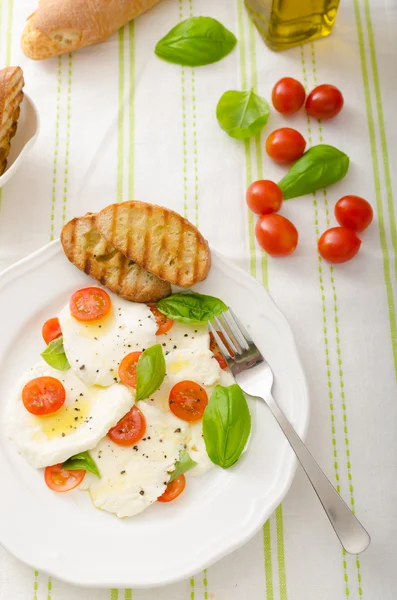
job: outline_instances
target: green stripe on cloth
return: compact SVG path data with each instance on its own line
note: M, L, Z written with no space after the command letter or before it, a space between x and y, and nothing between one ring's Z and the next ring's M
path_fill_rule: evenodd
M371 97L369 87L369 81L364 39L360 10L359 0L354 0L355 15L359 45L362 75L367 116L372 162L374 180L379 233L383 261L383 268L388 306L391 340L395 371L396 378L397 376L397 327L394 300L393 293L389 252L387 244L380 178L375 129Z
M237 0L238 29L238 33L240 40L239 48L240 50L240 67L242 88L247 89L248 82L247 77L246 60L245 37L243 15L243 4L242 0ZM247 210L248 231L250 262L250 271L251 275L256 276L256 258L254 232L254 220L253 213L249 210ZM246 169L246 185L249 186L252 181L252 163L249 140L244 140Z
M248 187L254 179L253 172L252 151L255 151L257 178L263 178L263 159L260 136L253 140L248 139L244 141L245 153L246 177L246 186ZM274 600L274 593L271 538L270 519L263 525L264 562L266 593L266 600ZM240 65L242 90L248 89L248 77L247 72L248 56L244 22L243 4L242 0L238 0L237 4L238 26L238 33L240 41ZM254 230L255 220L252 211L247 209L248 232L250 260L250 274L256 278L257 259ZM251 85L256 90L258 81L257 72L257 68L254 27L250 20L248 23L248 46L251 65ZM262 271L262 282L265 287L268 287L267 263L267 256L263 252L261 261Z
M68 185L69 153L70 138L71 112L71 96L72 74L72 68L73 64L72 59L72 55L73 54L69 53L68 58L68 68L67 91L67 101L66 124L66 136L65 151L64 174L63 202L62 219L62 225L64 225L66 221L67 207Z
M391 177L388 150L382 101L379 75L378 71L376 53L373 29L369 4L368 0L364 0L365 14L367 27L373 78L375 93L382 152L388 209L392 243L394 255L394 271L395 277L397 280L397 237L396 224Z
M333 458L334 473L336 482L336 490L340 493L340 482L339 465L335 423L334 394L331 370L329 342L328 343L329 336L324 282L323 259L318 255L318 274L321 300L322 320L326 375L327 381L329 406L331 426L331 435ZM316 193L313 193L313 200L314 224L316 238L318 239L320 235L319 229L318 208ZM302 74L305 88L308 89L307 72L305 57L302 45L300 49L301 54ZM343 568L345 596L348 598L350 594L349 585L349 581L346 561L343 559ZM312 143L312 137L310 117L307 114L307 121L308 139L310 146Z
M282 505L280 504L277 508L275 513L276 519L276 527L277 549L277 559L279 575L279 584L280 600L288 600L287 587L286 566L285 561L284 538L284 531L283 518Z
M118 71L119 80L118 105L118 156L117 179L117 202L121 202L123 199L123 193L124 149L124 89L125 83L124 60L124 26L118 31L118 64L119 68Z
M38 593L38 580L39 572L36 570L34 570L34 574L33 589L33 600L38 600L37 591Z
M53 162L52 177L51 211L50 218L50 241L54 240L55 236L55 211L57 191L56 189L57 183L58 156L59 150L59 138L60 116L60 105L62 85L62 58L60 55L58 58L56 97L55 133L55 142Z
M125 592L124 600L132 600L133 596L132 594L132 590L130 589L126 589Z
M110 600L119 600L119 590L114 588L110 590Z

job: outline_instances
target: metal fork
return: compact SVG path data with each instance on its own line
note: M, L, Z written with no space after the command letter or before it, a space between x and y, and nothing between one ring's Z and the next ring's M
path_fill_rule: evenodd
M237 382L246 394L256 399L265 401L293 449L317 495L342 546L349 554L357 554L366 550L372 539L328 479L290 423L272 396L273 374L271 369L251 338L232 311L230 310L207 324ZM224 335L222 339L218 332Z

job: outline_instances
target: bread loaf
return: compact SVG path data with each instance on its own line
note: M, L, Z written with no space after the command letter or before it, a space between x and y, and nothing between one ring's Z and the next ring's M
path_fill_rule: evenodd
M29 17L22 35L21 44L22 50L29 58L37 60L49 58L102 42L125 24L151 8L161 0L39 0L39 5L36 11Z

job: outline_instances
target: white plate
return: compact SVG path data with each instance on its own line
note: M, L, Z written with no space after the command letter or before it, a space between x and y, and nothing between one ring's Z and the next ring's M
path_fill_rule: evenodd
M264 403L251 403L253 430L250 447L238 464L229 470L215 469L202 477L190 478L185 492L175 503L154 505L140 515L124 521L95 509L86 493L78 491L62 494L54 494L44 484L42 471L35 470L20 456L5 435L2 423L4 407L10 389L19 375L36 361L42 348L41 325L48 317L55 316L72 291L93 281L70 264L64 256L59 242L55 241L7 270L0 277L0 313L3 317L0 345L0 479L3 483L3 491L0 495L0 543L19 559L60 579L76 584L99 587L150 587L168 584L191 576L241 546L256 533L286 495L292 481L296 464L293 454ZM213 265L208 279L194 289L220 297L229 304L241 319L273 368L275 376L274 394L301 436L306 434L309 415L307 386L289 325L262 286L213 251Z
M10 153L7 159L7 169L0 178L0 188L4 186L15 174L28 155L36 140L39 132L39 117L37 109L35 105L29 96L26 93L20 106L21 110L16 134L11 141L11 148Z

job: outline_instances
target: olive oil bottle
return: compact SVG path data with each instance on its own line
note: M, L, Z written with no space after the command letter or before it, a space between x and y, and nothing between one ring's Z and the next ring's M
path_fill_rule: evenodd
M245 0L245 4L251 17L267 45L273 50L279 51L329 35L332 31L336 17L339 4L339 0Z

